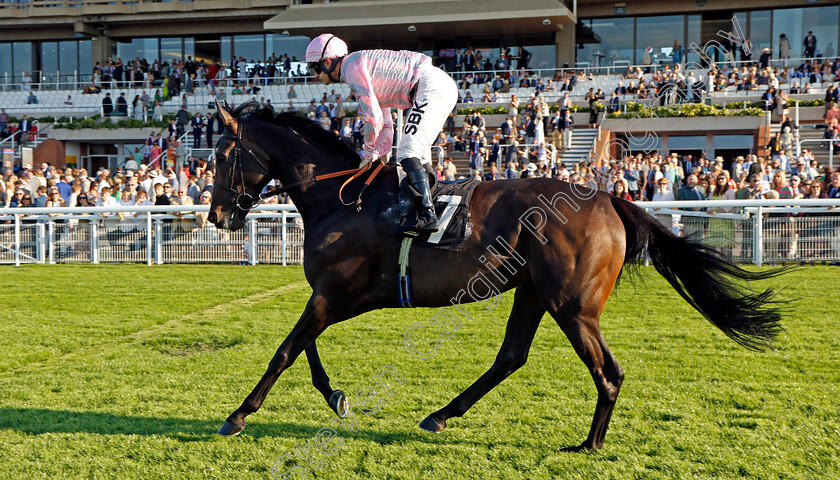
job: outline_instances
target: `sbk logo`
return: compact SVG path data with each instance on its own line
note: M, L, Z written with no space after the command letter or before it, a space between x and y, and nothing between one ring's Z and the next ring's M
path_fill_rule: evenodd
M422 104L419 104L415 101L411 111L407 117L405 126L403 131L405 135L417 134L418 127L429 101Z

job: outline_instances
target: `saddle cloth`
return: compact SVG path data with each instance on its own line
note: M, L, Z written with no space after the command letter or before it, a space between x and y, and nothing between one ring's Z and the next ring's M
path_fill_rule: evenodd
M435 210L439 220L440 229L435 233L425 232L420 234L414 241L414 245L453 251L461 251L464 243L472 231L472 226L469 207L474 189L482 182L472 179L466 179L458 181L450 182L435 181L431 189ZM400 185L400 212L405 222L416 222L416 199L420 196L411 186L401 169L398 169Z

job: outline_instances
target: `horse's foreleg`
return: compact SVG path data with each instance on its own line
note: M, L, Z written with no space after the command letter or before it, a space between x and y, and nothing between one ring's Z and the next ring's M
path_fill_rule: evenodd
M306 354L311 373L313 385L324 397L328 404L339 417L344 418L348 413L348 405L345 394L340 390L333 390L329 382L329 378L324 369L317 351L316 342L314 341L306 349Z
M521 285L516 289L513 306L506 328L505 338L493 365L479 379L442 409L429 416L420 423L419 427L426 431L438 433L446 429L446 419L453 417L460 417L482 397L506 378L526 363L529 350L538 326L545 311L536 294L533 286L530 282L525 285Z
M293 364L296 358L331 324L336 322L331 317L322 298L317 301L314 295L307 304L302 315L290 333L279 347L269 364L267 370L256 386L239 408L230 415L218 431L220 435L235 435L241 432L245 427L245 417L259 409L271 388L284 370Z

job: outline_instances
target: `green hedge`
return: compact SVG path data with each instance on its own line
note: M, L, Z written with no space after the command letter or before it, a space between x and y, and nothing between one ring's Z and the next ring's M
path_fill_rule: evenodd
M104 121L97 121L97 116L86 119L62 122L60 120L54 126L54 128L62 128L71 130L92 129L105 129L142 128L165 129L170 123L170 119L175 118L171 116L165 116L163 121L157 121L153 120L146 122L139 120L128 118L121 118L115 121L111 117L107 117Z
M690 117L733 116L761 116L765 112L760 108L750 107L738 109L730 109L717 105L693 104L682 104L678 106L668 107L651 106L640 104L633 102L627 102L627 113L613 113L608 115L608 118L630 119L635 118ZM733 104L738 103L742 104L745 102L732 102Z
M477 111L483 115L507 114L509 110L507 107L503 106L496 107L484 106L478 106L476 107L467 107L458 109L456 112L457 115L466 115L471 114Z

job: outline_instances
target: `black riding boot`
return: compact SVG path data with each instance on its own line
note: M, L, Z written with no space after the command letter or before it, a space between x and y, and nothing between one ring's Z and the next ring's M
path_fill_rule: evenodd
M400 164L404 170L412 185L421 195L421 204L418 208L417 218L417 222L412 230L433 232L438 230L438 222L431 196L428 175L419 159L414 158L401 159Z

